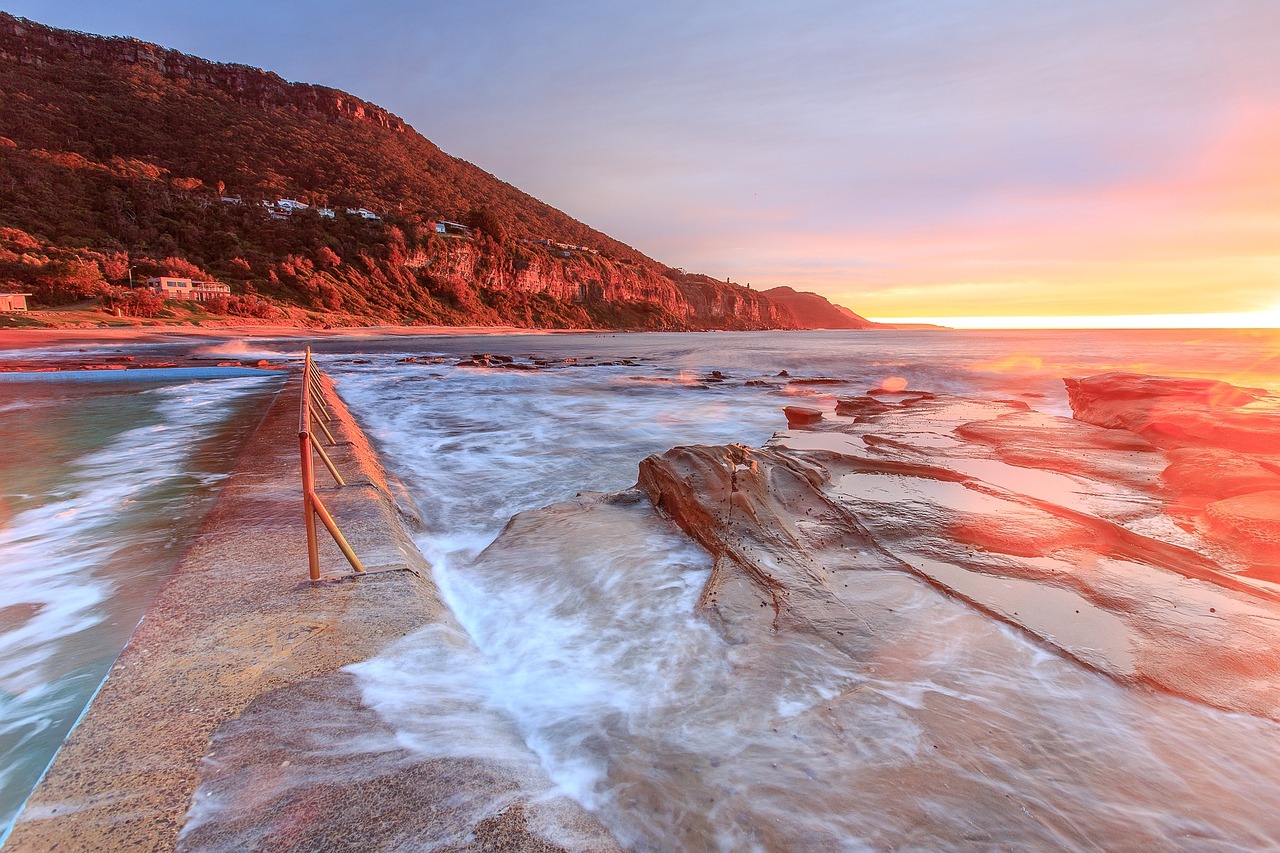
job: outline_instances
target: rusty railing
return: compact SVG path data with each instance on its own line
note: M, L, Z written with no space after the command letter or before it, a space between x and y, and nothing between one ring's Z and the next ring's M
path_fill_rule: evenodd
M318 455L339 486L346 485L337 469L312 430L313 424L318 427L331 447L338 443L326 423L332 420L325 406L319 371L314 365L309 346L305 355L299 417L299 436L304 514L305 518L309 565L309 576L312 581L320 580L320 572L316 521L318 517L356 573L363 574L365 569L315 490L314 455Z

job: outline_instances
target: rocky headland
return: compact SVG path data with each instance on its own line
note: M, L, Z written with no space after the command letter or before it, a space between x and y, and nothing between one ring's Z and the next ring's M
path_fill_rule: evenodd
M665 330L863 328L871 324L815 295L786 290L776 299L746 286L668 266L437 147L393 113L339 90L286 80L266 70L202 59L130 38L109 38L57 29L0 12L0 69L6 100L0 119L0 288L31 294L37 313L0 324L124 323L126 318L201 324L255 320L311 328L384 324ZM142 298L133 283L164 275L224 282L231 290L227 297L183 305Z

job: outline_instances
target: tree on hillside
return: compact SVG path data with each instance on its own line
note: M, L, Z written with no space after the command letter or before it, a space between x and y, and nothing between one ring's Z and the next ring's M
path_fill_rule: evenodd
M484 206L471 209L465 218L465 224L497 243L506 243L509 237L509 230L505 225L498 213L490 206Z

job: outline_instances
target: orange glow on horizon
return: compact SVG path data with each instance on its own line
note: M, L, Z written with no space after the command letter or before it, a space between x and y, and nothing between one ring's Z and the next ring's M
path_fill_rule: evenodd
M795 247L798 257L834 257L836 241L844 252L865 260L863 267L796 267L792 286L814 289L863 316L894 322L929 322L975 328L1280 328L1280 157L1280 106L1242 101L1222 122L1215 134L1173 171L1107 186L1087 186L1054 195L1018 194L997 201L988 209L927 228L865 232L857 235L815 234Z
M960 329L1258 329L1263 330L1280 329L1280 308L1266 311L1251 312L1184 314L1082 315L964 316L948 317L882 317L868 318L878 322L902 324L928 324Z

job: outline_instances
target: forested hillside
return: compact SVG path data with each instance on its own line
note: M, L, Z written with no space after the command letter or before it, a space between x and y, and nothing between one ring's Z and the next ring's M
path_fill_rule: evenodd
M227 282L233 297L211 310L304 322L379 322L647 328L786 328L798 325L790 310L749 289L668 268L440 149L388 111L333 89L289 82L257 68L213 63L132 39L100 37L58 30L0 13L0 288L27 288L44 306L98 298L109 308L143 315L159 307L126 289L129 281L167 273ZM472 226L439 234L439 221ZM310 206L292 210L274 205L283 198Z

